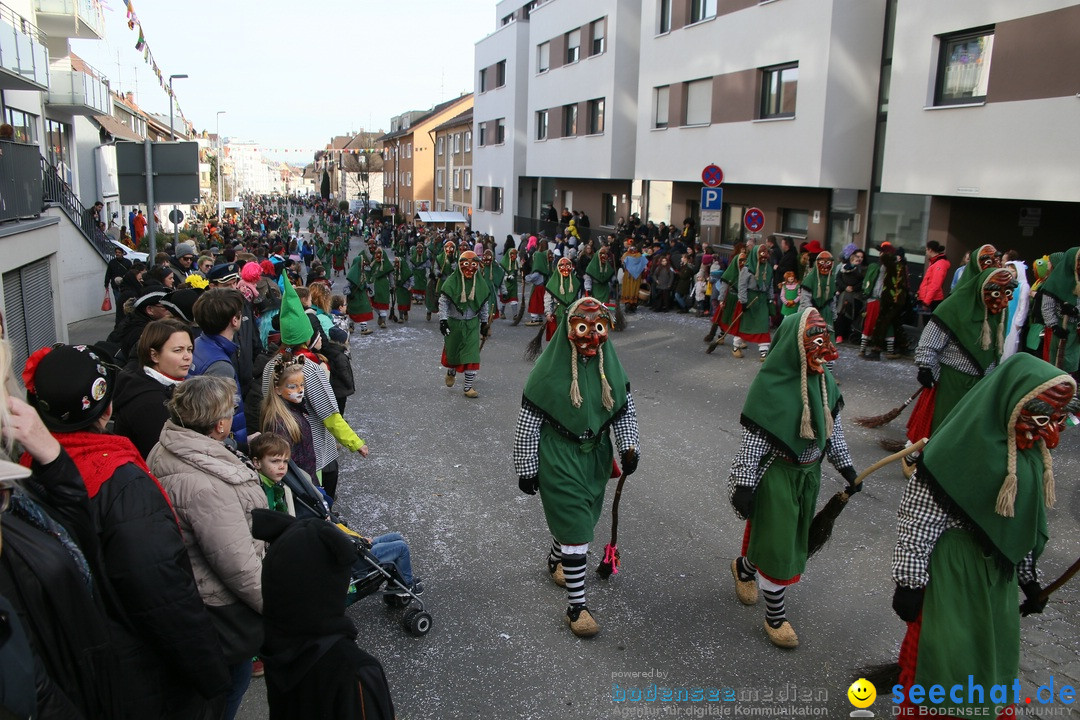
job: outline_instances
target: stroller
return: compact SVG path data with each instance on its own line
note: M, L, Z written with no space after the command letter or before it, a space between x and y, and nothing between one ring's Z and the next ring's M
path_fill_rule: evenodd
M357 549L357 561L353 566L349 589L344 602L348 606L369 595L380 594L387 605L394 608L406 608L400 621L407 632L418 637L425 635L431 630L432 617L425 609L423 601L404 583L393 563L382 564L370 550L370 542L348 527L332 509L324 494L291 459L288 470L282 482L292 493L295 517L299 519L319 518L334 524L352 539Z

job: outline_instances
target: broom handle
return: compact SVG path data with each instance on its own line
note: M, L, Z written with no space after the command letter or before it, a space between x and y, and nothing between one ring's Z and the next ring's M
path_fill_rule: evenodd
M624 484L627 477L627 473L623 472L620 477L614 496L612 510L611 535L611 540L610 544L613 546L617 545L618 513L619 504Z
M929 441L926 437L899 451L879 460L870 466L857 476L853 482L853 485L860 485L866 477L880 469L886 465L896 461L909 454L920 451Z
M1042 590L1039 596L1039 601L1046 601L1050 596L1053 593L1070 580L1080 569L1080 559L1076 560L1059 578Z
M728 325L729 328L734 326L736 322L740 319L743 313L756 302L760 295L748 302L746 306L742 307L739 312L731 321ZM717 339L713 344L717 345L725 338L727 331L722 329L721 330ZM723 304L721 303L721 309Z

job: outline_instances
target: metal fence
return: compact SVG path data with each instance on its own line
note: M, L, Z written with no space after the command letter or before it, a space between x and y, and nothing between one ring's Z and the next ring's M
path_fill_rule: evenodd
M38 155L43 186L43 201L59 206L73 223L79 228L84 236L106 260L111 259L114 255L113 247L108 236L98 228L90 214L54 165L50 164L44 157Z
M557 234L568 235L568 223L554 222L523 216L514 216L514 232L518 234L543 235L549 239L553 239ZM600 226L577 228L583 241L600 235L614 234L615 230L613 226Z

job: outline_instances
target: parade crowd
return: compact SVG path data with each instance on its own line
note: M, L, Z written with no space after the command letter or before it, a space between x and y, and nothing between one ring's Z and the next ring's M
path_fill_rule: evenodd
M735 358L755 343L761 363L740 414L742 441L728 476L728 498L746 528L731 568L736 598L747 606L765 599L764 634L777 648L794 649L800 641L785 611L786 596L829 533L818 510L823 458L844 478L844 502L862 487L845 435L843 396L831 368L845 342L867 360L914 358L917 391L900 460L909 481L898 514L892 608L909 625L893 675L902 687L948 685L974 675L986 688L1018 674L1020 616L1041 612L1047 601L1036 563L1049 538L1046 511L1055 501L1051 452L1078 405L1075 376L1080 364L1080 260L1077 248L1035 262L1032 279L1020 258L983 244L952 274L942 246L930 242L922 281L913 289L903 249L885 242L869 253L852 245L835 257L814 240L797 247L785 236L723 251L701 243L691 219L678 228L631 218L607 234L594 233L583 212L547 217L544 231L503 240L462 230L432 229L360 215L325 199L248 196L242 216L207 227L204 248L186 239L145 263L128 263L119 249L104 278L116 301L115 330L99 344L42 348L16 369L6 342L0 340L0 423L10 461L0 463L2 551L0 555L0 704L19 718L233 718L254 672L265 672L271 717L393 717L392 703L379 662L356 647L356 626L344 615L359 547L392 571L396 593L406 603L422 594L405 538L396 533L370 538L334 527L341 452L370 453L343 413L355 388L352 355L360 337L393 330L391 323L438 322L445 385L477 399L482 347L498 322L536 327L512 452L520 492L539 496L552 541L542 543L550 579L567 592L566 625L579 638L600 632L599 620L586 604L586 561L610 479L634 474L642 451L631 384L612 342L629 312L671 311L709 318L709 352L731 337ZM602 560L608 574L618 569L618 552L609 544ZM322 512L306 515L308 487Z

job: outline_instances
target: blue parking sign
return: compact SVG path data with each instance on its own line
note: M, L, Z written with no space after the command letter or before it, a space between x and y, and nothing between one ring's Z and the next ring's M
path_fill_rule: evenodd
M723 190L719 187L701 187L700 208L703 211L722 211L722 200Z

